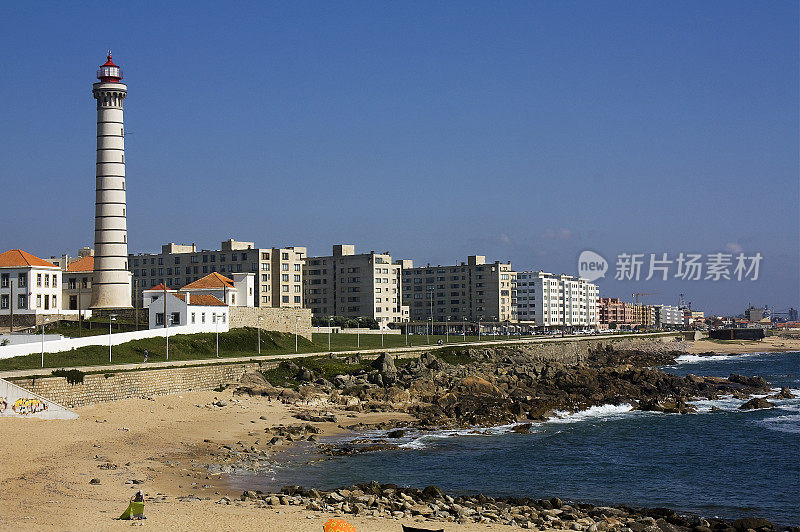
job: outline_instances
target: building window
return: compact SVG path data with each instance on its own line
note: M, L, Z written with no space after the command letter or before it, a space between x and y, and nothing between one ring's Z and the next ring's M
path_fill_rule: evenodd
M173 312L171 315L171 325L179 325L180 323L180 313L178 312Z
M18 274L18 286L19 288L23 288L27 287L27 274L23 273L19 273L21 274Z
M4 309L8 309L9 307L9 301L10 299L8 294L3 294L0 298L0 308Z
M39 273L37 275L37 287L41 287L42 285L42 275L43 274ZM8 284L4 285L7 286L7 285Z
M18 308L21 309L27 309L28 306L27 301L27 295L23 294L19 294L21 295L18 295Z
M42 298L41 294L37 294L36 299L36 308L41 308L42 304Z
M159 325L163 326L164 324L164 313L156 313L156 319L155 323L157 326Z
M298 262L298 264L294 264L294 271L298 271L297 272L301 271L301 266Z
M298 304L301 303L301 296L295 296L294 298L294 302Z
M88 279L87 277L83 277L82 280L82 287L84 288L88 288Z
M54 295L52 297L52 304L53 308L57 308L57 297L58 296Z
M205 324L205 313L201 313L201 323Z
M282 296L282 302L285 303L289 303L289 296Z
M8 288L10 283L10 274L6 273L4 273L0 275L0 287L4 288Z
M192 312L191 315L191 323L194 324L196 323L196 313Z

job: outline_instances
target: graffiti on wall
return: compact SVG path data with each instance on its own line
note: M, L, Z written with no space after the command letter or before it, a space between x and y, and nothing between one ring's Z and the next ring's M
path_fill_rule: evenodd
M30 415L47 410L47 406L45 402L36 398L21 398L14 402L12 408L15 413L19 415Z
M8 408L8 404L5 397L0 397L0 414L4 413L7 408Z

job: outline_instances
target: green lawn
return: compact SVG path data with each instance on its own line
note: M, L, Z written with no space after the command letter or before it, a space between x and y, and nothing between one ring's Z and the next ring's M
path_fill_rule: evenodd
M380 335L330 334L331 346L328 350L328 335L314 333L312 342L298 336L297 352L304 353L399 347L407 346L405 335L384 335L382 347ZM190 335L177 335L169 337L169 360L198 360L216 358L216 336L214 332ZM148 362L161 362L166 360L166 340L162 337L130 341L112 347L112 364L139 363L143 362L143 350L148 350ZM105 345L84 347L59 353L45 354L44 368L55 368L109 364L109 348ZM219 334L219 358L251 356L259 356L257 328L242 328ZM261 331L261 355L295 354L295 338L294 334ZM41 368L41 354L33 354L0 360L0 371ZM440 338L445 343L445 336L408 335L408 346L435 345ZM481 335L481 341L495 340L500 341L508 338L499 336ZM450 335L450 344L463 343L464 337L457 335ZM478 341L477 336L467 336L467 342Z

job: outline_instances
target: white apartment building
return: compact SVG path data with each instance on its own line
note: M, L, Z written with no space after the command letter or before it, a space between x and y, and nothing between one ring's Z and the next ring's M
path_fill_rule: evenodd
M303 265L306 254L306 247L256 248L253 242L246 242L230 239L221 243L220 250L198 250L195 244L165 244L159 254L130 254L128 263L133 275L135 305L142 307L142 292L159 284L174 288L190 284L214 272L229 277L242 273L253 273L253 305L261 307L303 308Z
M390 323L407 321L408 311L402 307L401 280L402 269L399 265L393 264L390 252L382 253L374 252L355 254L355 245L334 245L332 255L328 256L307 257L304 269L304 295L307 307L311 308L313 315L318 317L341 316L354 318L359 317L370 317L375 319L381 328L386 328Z
M0 254L0 322L4 325L34 325L51 316L57 317L61 312L61 269L55 265L20 249L13 249Z
M653 307L655 311L655 326L658 328L677 328L683 326L683 310L677 306L663 305L655 305Z
M517 317L520 322L533 324L538 327L551 328L596 328L599 323L599 310L598 306L599 294L597 286L584 279L563 274L559 275L538 271L524 271L518 273L516 285Z

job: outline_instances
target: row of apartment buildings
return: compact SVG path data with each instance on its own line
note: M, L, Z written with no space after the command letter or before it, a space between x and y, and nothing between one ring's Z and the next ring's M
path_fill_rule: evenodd
M592 327L598 324L597 287L583 279L563 275L557 276L540 272L515 272L510 263L487 263L484 256L476 255L457 265L415 266L411 260L395 260L389 252L356 253L354 245L335 244L330 255L309 257L305 247L257 248L253 243L230 240L221 243L221 250L197 250L195 245L165 244L160 254L133 254L129 256L135 299L141 303L142 291L160 283L170 286L179 286L209 273L249 272L255 274L256 306L307 307L315 317L371 317L383 328L391 323L458 320L494 322L520 321L543 327ZM524 306L518 315L518 300ZM519 283L517 275L522 275L525 281Z
M159 253L129 254L129 264L134 306L145 307L145 292L160 284L172 291L213 275L229 278L238 285L247 286L247 293L237 302L225 301L235 306L309 308L315 317L373 318L383 329L393 323L462 321L514 323L539 329L632 327L661 328L675 327L685 324L683 310L665 305L632 305L613 298L600 298L597 286L580 277L536 271L515 271L509 262L487 262L484 256L474 255L457 265L415 266L412 260L394 260L389 252L356 253L354 245L335 244L330 255L309 257L304 246L257 248L254 243L230 239L222 242L219 250L197 249L195 244L165 244ZM88 309L91 293L93 258L90 248L83 248L76 259L63 256L39 263L57 269L60 275L46 286L53 294L41 294L41 309L56 307L77 311ZM0 277L0 308L12 296L3 292L4 277ZM18 271L2 275L19 275Z
M638 305L624 302L617 298L599 298L599 324L601 328L633 328L638 327L650 329L654 328L663 329L678 328L689 325L695 321L704 317L702 312L687 310L677 306L663 305Z

